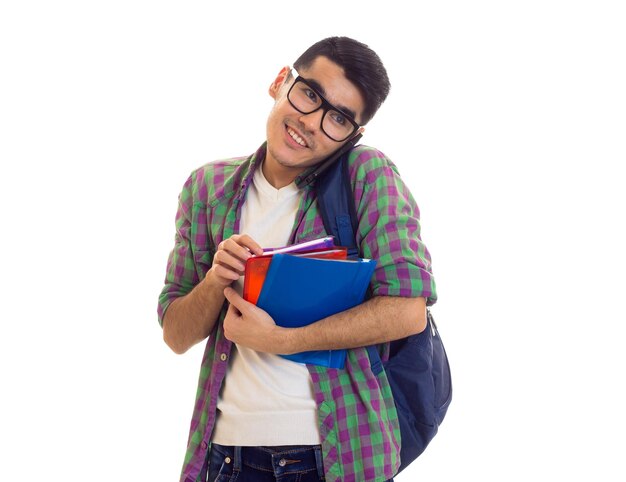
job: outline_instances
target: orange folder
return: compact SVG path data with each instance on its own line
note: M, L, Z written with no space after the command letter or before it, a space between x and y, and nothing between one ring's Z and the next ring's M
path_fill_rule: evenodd
M245 274L243 290L243 298L250 302L256 304L272 259L272 253L267 255L255 256L248 259L245 265ZM305 257L310 257L322 259L347 260L347 247L331 247L299 252L289 253L294 256Z

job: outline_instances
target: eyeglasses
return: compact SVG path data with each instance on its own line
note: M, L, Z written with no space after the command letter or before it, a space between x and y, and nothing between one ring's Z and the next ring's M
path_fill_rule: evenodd
M315 112L320 109L323 109L323 114L321 122L321 130L331 139L337 142L342 142L349 138L360 127L351 116L343 112L329 102L308 82L298 75L288 92L287 97L291 105L299 112L306 115Z

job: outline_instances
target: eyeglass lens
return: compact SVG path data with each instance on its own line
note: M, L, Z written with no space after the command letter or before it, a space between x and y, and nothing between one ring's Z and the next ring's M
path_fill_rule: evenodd
M322 106L323 102L319 95L308 85L304 81L299 81L294 84L289 92L288 99L297 110L304 114L311 113L318 109ZM355 128L345 115L339 111L334 109L329 109L324 112L322 123L322 130L332 139L336 141L343 141L352 134Z

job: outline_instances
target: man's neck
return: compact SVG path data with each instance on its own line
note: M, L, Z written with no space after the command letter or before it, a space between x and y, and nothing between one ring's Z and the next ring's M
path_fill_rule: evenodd
M292 183L297 177L299 175L306 170L306 167L293 167L283 166L271 158L271 156L266 155L266 158L262 164L263 175L270 184L276 189L280 189Z

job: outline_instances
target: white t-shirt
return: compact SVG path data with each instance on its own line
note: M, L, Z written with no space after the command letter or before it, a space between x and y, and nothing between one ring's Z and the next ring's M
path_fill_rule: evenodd
M293 362L276 355L258 352L242 346L234 345L229 368L217 405L218 416L212 439L216 443L223 445L256 446L297 445L310 445L319 444L319 434L316 408L309 373L305 365ZM280 189L274 188L263 176L262 167L258 167L248 190L241 214L240 233L246 233L265 248L285 246L288 242L302 195L294 183ZM243 277L234 286L241 295L243 283Z

